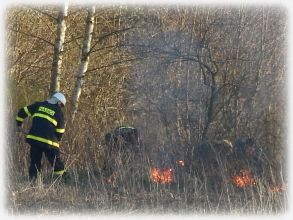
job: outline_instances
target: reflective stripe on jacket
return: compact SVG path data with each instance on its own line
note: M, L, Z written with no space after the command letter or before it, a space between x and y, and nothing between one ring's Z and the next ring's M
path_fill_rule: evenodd
M59 143L58 143L61 139L65 131L64 117L61 108L58 104L51 104L46 101L42 102L36 102L28 106L26 106L20 109L16 118L17 126L21 126L26 117L31 116L32 118L32 125L28 135L27 134L26 138L31 139L42 142L55 147L59 147Z

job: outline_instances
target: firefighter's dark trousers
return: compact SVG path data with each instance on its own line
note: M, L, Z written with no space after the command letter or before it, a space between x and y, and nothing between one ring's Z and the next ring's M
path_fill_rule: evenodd
M64 174L64 164L61 160L60 157L60 153L59 149L52 148L50 145L37 141L29 139L27 139L27 143L31 146L30 151L30 159L29 176L30 180L34 180L37 176L38 172L40 172L41 168L41 163L43 152L50 163L53 168L53 174L60 175Z

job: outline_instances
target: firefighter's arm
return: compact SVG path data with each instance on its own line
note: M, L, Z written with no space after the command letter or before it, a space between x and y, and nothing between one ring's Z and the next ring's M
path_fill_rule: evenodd
M32 106L34 105L29 105L31 106L26 106L20 109L18 112L16 119L17 126L20 127L22 126L22 124L26 117L31 116L32 116L34 107Z
M55 129L55 133L58 141L61 141L63 135L65 131L65 124L63 115L61 114L59 118L58 123Z

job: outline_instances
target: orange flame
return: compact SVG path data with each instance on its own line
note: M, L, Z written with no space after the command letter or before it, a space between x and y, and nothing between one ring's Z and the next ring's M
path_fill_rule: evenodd
M233 176L232 179L232 183L236 186L240 188L247 187L245 186L252 185L256 185L256 181L248 169L242 169L239 174Z
M269 191L272 192L282 192L286 190L287 186L286 184L282 185L283 184L277 184L279 185L274 185L269 187Z
M116 173L115 172L113 173L108 177L103 180L108 184L111 184L115 182L116 178Z
M150 177L153 182L165 184L169 184L173 182L173 169L169 168L160 169L155 167L152 167L150 171Z
M177 163L178 165L183 167L184 165L185 167L185 163L184 160L178 160Z

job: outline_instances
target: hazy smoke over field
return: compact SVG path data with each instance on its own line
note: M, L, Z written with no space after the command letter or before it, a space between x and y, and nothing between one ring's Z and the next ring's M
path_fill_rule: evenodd
M185 9L175 11L171 9L167 10L160 16L156 12L145 14L141 13L140 23L143 28L136 28L136 34L126 41L126 48L138 58L136 65L132 68L134 82L131 83L132 92L129 109L133 111L147 147L166 149L183 153L191 146L201 141L227 138L232 140L239 136L252 136L261 142L265 133L254 133L264 126L265 117L274 112L284 112L284 104L287 100L284 96L285 68L284 40L284 34L281 25L284 20L277 9L264 14L261 10L254 8L244 10L240 9L197 9L193 10Z

